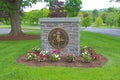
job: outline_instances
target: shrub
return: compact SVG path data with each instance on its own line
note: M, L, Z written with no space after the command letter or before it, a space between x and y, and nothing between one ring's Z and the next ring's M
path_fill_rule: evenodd
M103 22L103 21L101 17L97 17L96 21L95 22L95 26L98 27L102 26Z
M82 57L84 60L84 62L91 62L93 60L91 55L86 51L87 52L82 53Z
M81 50L81 52L80 53L82 57L85 62L90 62L94 60L98 60L102 57L101 56L100 54L96 54L95 50L93 48L85 46L86 47L82 47Z
M82 47L80 51L82 51L80 53L85 63L86 62L91 62L93 60L92 55L93 54L95 53L94 49L93 49L90 47L84 46L86 47Z
M39 48L36 47L34 48L30 51L27 53L27 58L25 59L30 60L34 60L38 62L41 62L46 60L50 60L52 62L56 62L60 60L61 60L60 51L59 49L54 50L50 51L50 54L48 54L48 51L42 50L42 49L38 47ZM81 47L80 50L81 48L80 53L81 59L85 62L90 62L94 60L100 60L101 59L101 55L100 54L96 54L95 50L93 48L85 46L86 47ZM68 62L72 62L75 61L76 56L74 55L76 54L73 54L69 52L67 53L63 56L61 57L65 59L64 60Z
M75 61L75 55L71 53L67 53L65 56L65 58L67 62L71 62Z
M61 59L59 53L60 55L60 50L53 50L51 51L50 60L53 62L55 62L60 60Z
M44 61L47 59L47 53L49 52L45 51L42 50L39 54L36 54L35 59L35 60L39 62Z
M31 50L33 51L28 52L27 55L27 60L35 60L41 62L41 61L45 61L47 57L48 51L41 50L41 48L37 47L39 48L36 47Z
M60 60L61 59L59 55L57 54L51 54L50 59L52 62L55 62Z
M95 60L100 60L101 59L101 55L99 54L92 54L92 58Z
M92 16L88 16L82 19L81 26L86 27L90 26L92 23L92 19L93 21Z
M27 57L26 60L33 60L35 57L34 53L30 52L32 53L27 53Z

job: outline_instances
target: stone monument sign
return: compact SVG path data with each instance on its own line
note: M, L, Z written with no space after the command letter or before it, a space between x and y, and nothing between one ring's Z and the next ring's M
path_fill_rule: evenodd
M69 52L75 54L76 56L79 55L80 49L80 30L79 32L80 24L79 26L80 22L80 19L78 18L41 18L40 20L41 34L42 48L49 51L53 49L60 49L61 51L60 55L61 53L61 55L66 53Z

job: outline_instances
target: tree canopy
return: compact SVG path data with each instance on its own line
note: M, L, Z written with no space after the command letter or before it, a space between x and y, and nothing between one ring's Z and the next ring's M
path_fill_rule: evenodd
M69 17L73 17L78 15L79 12L82 7L82 1L80 0L66 0L65 4L65 8L67 11Z
M95 21L98 16L98 11L99 10L95 9L92 11L93 21Z
M54 4L49 6L50 14L49 12L49 17L66 17L67 15L66 11L64 9L64 2L56 0L53 0L52 4Z

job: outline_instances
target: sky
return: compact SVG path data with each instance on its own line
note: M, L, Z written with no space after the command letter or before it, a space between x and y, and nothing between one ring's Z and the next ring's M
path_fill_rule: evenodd
M82 0L82 9L80 10L91 10L98 9L105 8L114 7L112 6L116 7L120 7L120 3L110 2L112 3L108 2L111 0ZM37 9L39 10L47 6L45 5L48 3L38 2L37 4L33 4L32 7L27 8L29 7L27 7L23 10L27 12L29 11ZM58 0L61 1L66 1L64 0Z

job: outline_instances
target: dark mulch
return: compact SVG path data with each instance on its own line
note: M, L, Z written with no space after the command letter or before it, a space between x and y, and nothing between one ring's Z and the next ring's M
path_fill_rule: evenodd
M85 62L84 63L81 57L77 57L75 61L70 63L71 62L67 62L63 59L59 60L61 61L56 62L52 62L48 60L47 60L43 62L37 62L33 60L34 61L27 61L26 59L26 55L21 55L23 56L20 56L17 60L18 63L23 64L30 66L42 67L45 66L58 66L71 67L80 67L84 68L95 67L102 67L107 61L107 60L104 56L100 56L102 57L98 60L95 60L89 63Z

